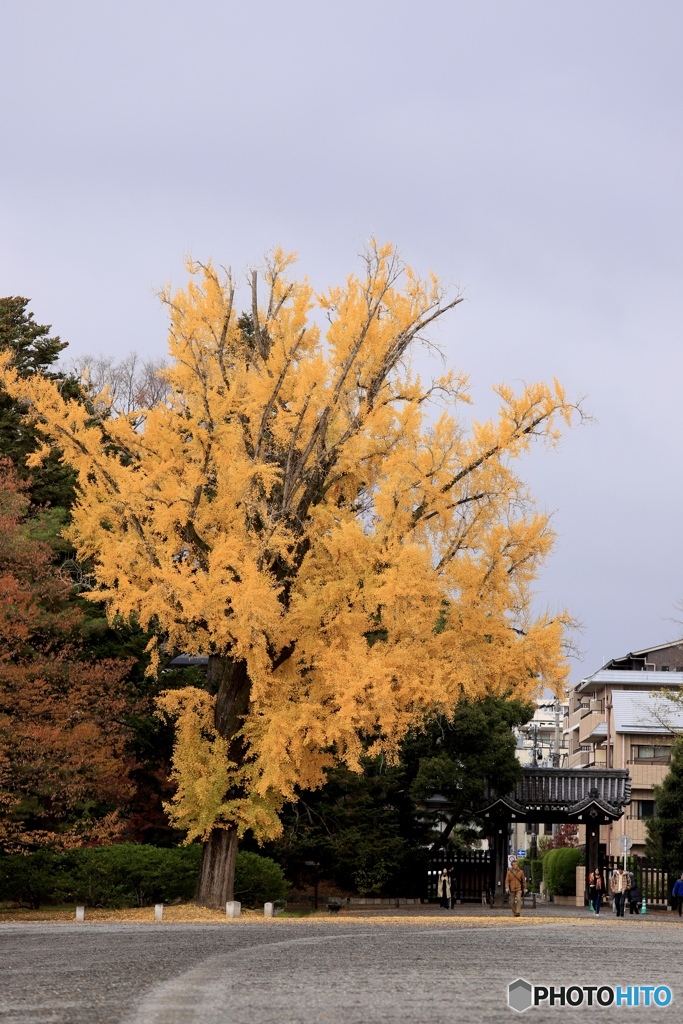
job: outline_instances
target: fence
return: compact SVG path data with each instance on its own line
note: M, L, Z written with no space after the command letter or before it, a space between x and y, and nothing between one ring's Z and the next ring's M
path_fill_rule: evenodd
M494 868L491 851L470 851L463 853L454 853L450 851L440 850L430 857L427 874L426 897L429 901L437 899L437 886L438 878L445 866L451 873L451 892L452 898L463 901L481 901L482 894L488 894L494 887Z
M665 906L669 902L671 891L667 872L657 865L655 861L650 858L635 855L626 857L625 868L635 876L638 886L646 900L647 904L653 906ZM620 866L624 866L624 856L610 856L605 858L605 872L608 877Z

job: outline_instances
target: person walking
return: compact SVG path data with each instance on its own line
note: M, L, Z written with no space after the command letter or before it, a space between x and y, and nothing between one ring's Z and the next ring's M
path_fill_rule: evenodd
M444 867L437 883L437 892L440 902L440 907L444 909L449 909L451 890L451 884L448 869Z
M510 905L513 911L514 916L520 917L524 894L526 887L526 879L524 873L518 866L517 860L513 859L510 863L505 882L505 888L510 897Z
M676 881L673 888L674 909L677 908L679 917L682 917L683 905L683 872Z
M457 890L457 882L456 869L454 865L450 870L449 874L450 878L450 908L454 909L456 904Z
M641 913L642 893L638 885L636 876L632 873L631 878L631 886L628 895L630 910L630 915L637 915Z
M610 887L615 903L617 917L624 917L624 907L626 895L630 890L631 886L631 879L630 874L625 871L623 866L619 866L612 874L610 881Z
M592 905L595 916L599 916L604 892L604 882L599 868L596 868L595 871L590 873L588 883L589 900Z

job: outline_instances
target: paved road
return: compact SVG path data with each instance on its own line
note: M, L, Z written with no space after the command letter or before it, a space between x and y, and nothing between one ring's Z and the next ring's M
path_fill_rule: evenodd
M536 984L669 984L674 991L674 1004L668 1009L629 1009L627 1019L683 1020L683 924L642 919L619 921L609 919L546 924L503 920L496 924L440 925L427 921L381 924L372 921L211 925L0 925L0 1023L5 1024L335 1024L491 1024L518 1019L506 1006L507 984L519 975ZM531 1024L547 1021L624 1021L623 1009L530 1010Z

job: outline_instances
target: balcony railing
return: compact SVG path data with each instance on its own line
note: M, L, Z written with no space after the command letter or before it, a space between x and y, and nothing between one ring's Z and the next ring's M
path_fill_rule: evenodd
M665 755L649 758L635 758L627 761L627 765L668 765L671 761L670 755Z

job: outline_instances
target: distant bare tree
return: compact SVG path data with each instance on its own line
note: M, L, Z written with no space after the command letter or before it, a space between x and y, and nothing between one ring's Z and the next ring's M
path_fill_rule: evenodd
M107 390L109 398L109 410L114 415L128 415L142 408L147 408L164 401L170 389L162 374L166 364L164 359L141 359L139 355L133 352L119 362L112 356L95 356L85 355L70 362L69 369L75 376L80 377L89 396L94 401Z

